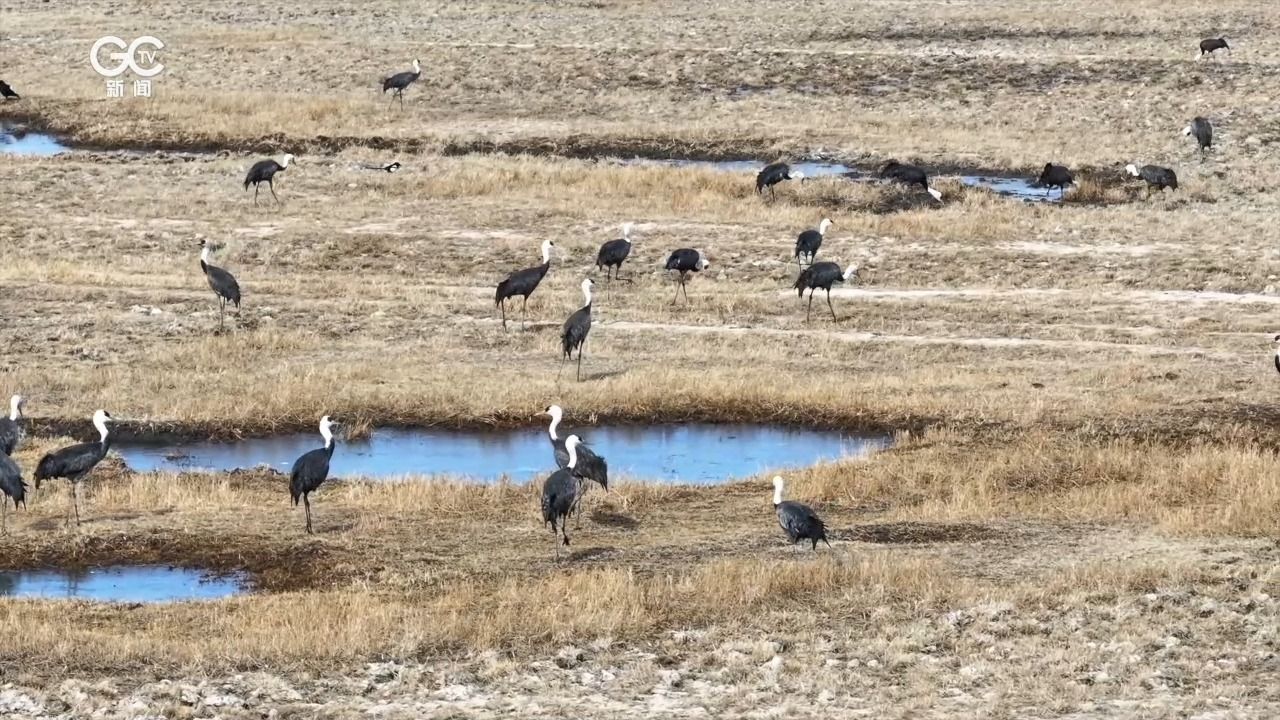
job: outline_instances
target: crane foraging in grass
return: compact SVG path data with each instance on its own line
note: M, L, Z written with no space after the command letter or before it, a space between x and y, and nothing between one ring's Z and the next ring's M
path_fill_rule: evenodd
M418 59L413 59L413 71L406 71L397 73L383 79L382 84L382 91L385 93L390 90L394 91L389 104L399 97L403 110L403 92L413 83L418 80L421 73L421 67Z
M8 501L12 501L16 512L20 505L25 507L25 494L27 487L22 478L21 470L14 460L6 453L0 453L0 493L4 493L0 500L0 534L8 534L7 525Z
M1039 185L1046 188L1046 198L1051 192L1052 188L1057 187L1060 191L1060 199L1064 197L1066 185L1075 185L1074 176L1066 166L1047 163L1037 181Z
M537 266L520 270L512 273L498 284L495 293L495 304L501 309L503 329L506 330L505 303L509 298L516 296L522 296L521 328L524 328L526 308L528 298L537 288L549 270L551 263L551 249L555 246L551 240L544 240L541 247L543 263Z
M801 260L803 256L808 256L808 261L811 265L817 252L820 248L825 236L825 233L833 222L828 218L823 218L817 229L806 229L798 235L795 246L795 258L797 262L798 270L801 266Z
M273 179L276 174L286 171L295 158L292 154L285 154L280 162L273 159L266 159L255 162L246 175L244 182L244 187L246 191L251 184L255 187L254 204L258 206L258 194L261 182L267 182L273 198L279 206L280 202L274 191Z
M569 316L563 326L561 335L562 357L562 364L557 376L563 371L565 360L571 359L573 351L577 350L577 380L581 382L581 364L583 352L583 348L592 324L592 288L594 284L591 278L582 280L581 287L584 297L584 305Z
M772 199L775 195L775 185L785 180L804 180L804 172L798 171L793 173L786 163L775 163L765 166L758 174L756 180L756 190L759 196L765 189L769 190Z
M10 398L10 411L7 417L0 418L0 453L12 456L23 436L22 427L23 410L25 406L25 400L21 395L15 394Z
M773 502L779 524L793 545L801 540L809 540L812 544L811 549L816 550L817 541L821 541L831 546L826 536L825 525L812 509L805 505L794 501L782 501L784 482L782 477L776 475L773 479L774 492Z
M879 173L881 178L898 182L909 186L918 185L924 189L938 202L942 202L942 194L929 184L927 173L920 167L900 163L895 160L889 160L882 168Z
M689 248L681 248L672 252L665 264L666 271L676 270L679 274L677 281L676 294L671 304L675 305L683 289L687 305L689 301L686 286L688 273L699 272L710 267L710 263L703 255L700 250Z
M575 476L580 479L579 498L586 493L586 481L596 482L603 490L608 491L608 468L606 460L584 444L579 444L578 449L578 461L574 471ZM563 468L568 466L569 458L564 439L560 439L557 431L563 416L563 409L557 405L551 405L542 414L551 417L548 433L553 452L554 459L558 467ZM575 508L580 518L580 505L575 503Z
M605 242L600 247L597 256L597 269L606 269L606 280L610 279L610 268L614 268L614 279L620 279L620 267L628 257L632 248L632 241L629 236L634 224L629 222L622 225L622 237Z
M220 314L220 331L224 326L225 307L229 303L233 304L238 311L240 307L241 295L239 285L233 275L224 269L211 264L213 247L206 240L201 240L200 266L206 277L207 282L219 300Z
M810 292L806 318L806 322L810 319L814 292L818 289L824 289L833 320L837 320L831 301L830 295L832 284L842 283L857 275L859 270L858 265L850 265L847 270L842 271L837 263L824 261L810 265L801 272L793 287L798 290L798 294L802 299L804 292L807 288Z
M1183 131L1183 136L1194 136L1198 144L1202 159L1205 152L1211 148L1213 143L1213 127L1210 121L1206 118L1201 116L1196 116L1192 121Z
M561 539L556 542L556 557L559 557L560 545L569 546L570 542L565 521L578 502L581 486L575 474L575 468L578 461L577 450L581 439L576 435L571 435L565 439L565 449L567 456L566 466L552 473L544 482L542 491L541 508L544 524L549 525L554 539L559 529Z
M1228 54L1231 55L1231 50L1225 37L1211 38L1202 39L1199 44L1200 53L1197 57L1201 59L1221 49L1227 50Z
M78 499L82 482L93 469L106 455L110 447L111 440L108 424L114 420L104 409L98 409L92 417L93 424L100 434L100 441L81 443L65 447L45 455L40 460L33 476L36 491L40 489L42 481L59 478L66 478L72 483L71 496L76 522L79 526Z
M306 521L306 533L313 533L309 494L317 489L328 477L331 460L336 444L331 430L339 425L326 415L319 420L319 431L326 444L321 448L313 449L300 456L293 465L290 478L290 490L292 505L296 507L300 498L304 506Z
M1178 182L1175 172L1171 169L1153 165L1145 165L1140 168L1133 164L1129 164L1125 167L1127 172L1134 177L1138 177L1145 181L1148 195L1150 195L1152 188L1162 191L1166 188L1174 190L1178 189Z

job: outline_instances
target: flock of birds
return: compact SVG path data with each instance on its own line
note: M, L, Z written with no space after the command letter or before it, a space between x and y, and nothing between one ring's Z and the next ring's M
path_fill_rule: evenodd
M548 435L557 469L542 483L541 516L557 539L556 551L570 543L566 521L581 510L581 500L592 482L608 491L608 462L584 444L580 435L559 433L564 410L553 404L542 413L550 418ZM80 524L79 497L83 481L106 455L111 445L111 414L99 408L91 418L100 440L70 445L42 456L32 477L38 491L43 480L67 479L71 485L72 517ZM810 290L806 319L810 319L814 292L823 288L833 320L837 318L830 297L832 286L858 276L858 265L842 269L836 262L814 261L832 221L825 217L817 228L804 230L797 237L793 254L800 272L794 286L800 297ZM327 480L336 443L332 432L339 424L326 414L318 424L324 445L301 455L291 467L289 491L293 505L303 504L307 533L313 533L310 496ZM7 499L0 503L0 531L7 532L8 501L25 508L27 486L13 455L23 437L22 424L25 400L19 395L12 396L9 415L0 419L0 490ZM819 540L829 545L823 521L805 504L783 500L784 479L773 477L773 503L779 524L792 544L807 539L815 550ZM494 298L506 330L506 302L521 297L521 328L525 323L527 301L550 270L553 242L547 239L541 246L542 264L512 272L497 285ZM592 322L592 278L581 281L584 304L565 320L561 334L562 364L577 355L577 376L580 381L582 353ZM240 285L230 272L211 263L214 246L201 240L200 266L219 303L219 328L224 328L226 305L241 306ZM595 264L611 280L621 280L622 264L631 256L633 223L622 226L622 236L600 245ZM664 270L678 272L674 305L683 291L686 304L688 275L707 269L710 263L698 248L678 248L669 254ZM286 153L280 161L265 159L253 164L244 178L243 189L254 186L254 205L263 182L279 206L273 179L294 164L294 156ZM925 169L891 160L880 169L879 178L919 187L940 203L943 195L930 184ZM756 194L774 196L778 183L805 179L804 174L781 162L765 166L756 177ZM1178 188L1175 171L1161 166L1129 164L1125 171L1145 181L1148 191ZM382 80L382 92L404 105L403 93L421 76L421 64L415 58L412 70L394 74ZM1037 181L1048 192L1075 184L1073 173L1065 166L1047 163ZM1195 138L1202 154L1213 146L1213 126L1207 118L1195 117L1182 133ZM1225 38L1211 38L1200 41L1200 58L1229 47ZM21 98L10 86L0 79L0 96L7 100ZM398 162L367 168L393 173L401 168ZM1275 366L1280 373L1280 335L1276 336Z
M540 504L542 519L556 539L556 557L561 547L570 545L567 522L571 515L581 515L581 502L590 484L597 484L607 493L609 485L608 462L583 442L580 434L560 432L564 409L557 405L550 405L542 412L550 421L547 432L553 459L558 468L544 480ZM45 480L66 479L70 482L72 511L67 517L80 524L80 496L83 483L90 473L106 456L111 446L113 417L105 410L100 408L92 415L92 423L99 433L99 440L70 445L45 454L39 461L33 477L37 491ZM319 432L325 444L299 456L292 465L289 482L290 502L304 507L306 533L313 533L310 497L329 477L331 461L336 448L334 431L340 424L326 414L319 421ZM0 418L0 490L6 498L0 498L0 532L7 533L8 502L12 502L15 509L26 506L27 486L18 465L12 458L23 438L24 397L15 394L11 399L9 416ZM809 540L815 550L818 541L828 542L823 521L805 504L782 500L784 483L782 477L774 477L774 505L778 521L791 543Z

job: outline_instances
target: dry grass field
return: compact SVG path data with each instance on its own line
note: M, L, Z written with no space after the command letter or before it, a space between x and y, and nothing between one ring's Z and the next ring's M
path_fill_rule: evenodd
M788 546L774 519L767 476L707 488L627 482L591 496L570 555L558 561L537 513L537 485L458 485L424 468L415 482L341 481L316 494L316 536L305 535L282 478L269 472L137 473L110 457L87 482L86 523L68 531L66 481L43 486L0 538L0 570L153 563L247 572L257 592L226 601L147 605L0 598L0 717L223 718L466 717L1271 718L1280 714L1280 441L1270 340L1280 328L1278 215L1280 15L1256 2L873 0L863 3L712 2L171 3L16 0L0 8L0 75L25 97L0 104L0 119L58 133L81 149L53 157L0 156L0 397L27 395L31 435L15 458L29 477L42 453L91 434L88 415L105 406L124 433L228 438L310 428L327 412L357 435L379 425L543 428L536 412L557 401L577 428L608 422L743 421L896 432L891 450L791 473L787 491L827 519L834 546L813 553ZM935 168L942 205L912 190L831 178L781 184L773 202L756 196L751 176L697 167L621 164L630 158L832 159L871 168L892 157ZM154 99L109 99L85 55L101 34L165 40ZM794 290L794 237L826 216L834 221L819 256L863 271L808 321ZM1085 182L1061 204L1027 204L961 184L959 174L1033 174L1049 160L1074 167ZM551 271L529 304L529 329L502 331L492 289L510 271L536 264L542 239L557 243ZM582 278L598 279L582 383L559 371L558 327L579 304ZM200 239L223 245L216 260L239 278L245 302L218 334L218 308L198 265ZM276 188L284 204L255 206L240 181L256 158L297 154ZM679 246L702 248L713 264L689 281L690 303L674 305L665 256ZM635 221L628 282L605 285L594 252ZM1151 198L1121 170L1130 161L1175 167L1182 188ZM378 93L378 80L417 59L425 71L399 108ZM1220 145L1202 161L1181 129L1196 114L1215 121ZM1228 36L1234 55L1196 61L1199 39ZM405 169L390 175L360 168L394 159Z

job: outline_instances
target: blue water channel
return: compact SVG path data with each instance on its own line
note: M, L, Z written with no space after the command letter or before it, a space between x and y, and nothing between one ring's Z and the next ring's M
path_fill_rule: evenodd
M144 565L91 568L82 570L48 569L13 571L0 571L0 597L72 599L118 602L162 602L217 599L248 592L247 582L243 575L214 576L200 570L163 566Z
M609 464L611 478L673 483L715 484L772 471L810 466L816 463L866 455L891 444L891 437L884 434L854 434L837 431L758 425L686 424L674 425L582 427L580 434ZM410 475L441 475L487 483L505 478L520 482L545 475L556 468L545 428L529 428L507 431L475 431L387 428L375 430L368 439L338 443L330 466L333 477L399 478ZM118 443L114 447L134 471L187 470L221 471L265 465L287 474L297 456L324 443L316 432L224 442Z

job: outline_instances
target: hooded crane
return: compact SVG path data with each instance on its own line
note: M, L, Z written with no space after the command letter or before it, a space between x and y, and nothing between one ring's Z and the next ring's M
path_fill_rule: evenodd
M686 284L688 273L701 271L710 267L710 262L703 257L701 251L689 248L681 248L672 252L667 261L665 267L666 271L675 270L679 273L676 294L671 304L675 305L678 300L681 290L683 290L687 305L689 301Z
M11 397L10 404L10 411L8 416L0 419L0 453L12 456L23 436L21 422L25 405L25 399L17 393Z
M830 298L831 286L836 283L842 283L858 275L858 265L852 265L846 270L842 271L837 263L824 261L811 265L801 272L794 286L801 298L806 289L810 290L810 294L806 318L806 322L810 319L814 291L820 288L825 290L828 304L833 320L837 320Z
M756 189L758 196L767 188L771 194L771 199L775 194L775 185L786 180L804 180L804 173L799 171L792 173L787 163L774 163L766 166L758 173L756 180Z
M14 91L11 86L4 81L0 79L0 97L3 97L5 100L12 99L16 100L21 99L19 94Z
M255 206L258 205L258 193L261 181L267 183L273 197L279 206L280 202L274 191L273 180L275 174L286 171L295 157L291 154L285 154L280 162L270 159L260 160L251 167L244 180L244 188L246 192L250 184L255 186L254 200Z
M895 160L889 160L880 172L880 178L891 180L908 185L919 185L924 189L938 202L942 202L942 194L929 184L927 174L921 167L903 164Z
M23 481L20 469L14 460L6 453L0 453L0 491L5 496L0 498L0 534L7 534L7 498L13 501L15 512L21 504L25 508L25 492L27 487Z
M1037 183L1046 188L1046 198L1051 192L1052 188L1057 187L1060 191L1060 200L1064 195L1066 186L1075 184L1073 175L1066 166L1046 163Z
M1202 158L1204 153L1212 147L1213 139L1213 127L1210 121L1206 117L1197 116L1191 122L1183 131L1183 136L1194 136L1198 143Z
M578 354L577 371L577 380L581 381L581 364L584 344L592 324L592 297L591 290L594 284L591 278L582 280L581 288L584 296L584 305L569 316L563 326L561 338L563 356L560 372L563 371L564 361L572 358L572 352L576 349Z
M810 540L814 551L819 540L830 546L823 521L806 505L792 501L782 501L784 482L782 477L776 475L773 479L774 490L773 505L780 525L793 545L801 540Z
M607 493L608 489L608 471L607 462L584 444L580 444L577 449L578 461L573 474L582 481L590 481L598 483ZM557 405L551 405L541 414L548 415L551 419L548 432L553 451L553 456L558 467L563 468L567 467L569 458L564 440L559 439L557 430L563 416L562 408ZM585 483L580 483L579 496L586 493ZM581 507L575 507L580 512Z
M1141 177L1146 183L1148 197L1153 187L1161 191L1167 188L1175 190L1179 187L1176 175L1173 170L1155 165L1145 165L1139 168L1133 164L1128 164L1125 170L1134 177Z
M823 241L826 231L833 222L828 218L824 218L817 229L807 229L799 234L795 246L795 258L800 269L802 256L808 256L808 261L811 265Z
M1280 372L1280 335L1276 335L1273 341L1273 346L1275 349L1273 359L1277 372Z
M60 478L67 478L72 484L71 496L77 525L80 524L78 501L82 482L91 471L106 455L110 447L111 439L107 424L114 421L104 409L98 409L92 417L93 424L100 434L100 440L96 442L88 442L72 445L47 454L41 458L34 473L35 489L40 490L42 481Z
M338 425L327 414L319 420L319 431L325 442L324 447L311 450L300 456L293 465L290 478L290 490L292 505L296 507L301 497L305 509L307 534L313 533L309 498L309 494L317 489L328 478L330 463L336 444L331 430Z
M413 62L413 70L397 73L382 80L382 89L384 94L389 90L395 90L390 101L394 101L398 96L403 109L403 91L419 78L421 71L420 62L416 58Z
M224 326L225 307L229 301L239 310L241 297L239 285L233 275L224 269L211 264L211 258L213 246L202 239L200 243L201 251L200 266L205 275L209 285L219 300L220 308L220 331Z
M606 269L606 279L609 279L609 268L614 268L614 279L620 279L620 267L629 255L632 247L632 242L629 235L634 224L629 222L622 225L622 238L610 240L602 244L597 254L597 269Z
M555 246L551 240L544 240L541 247L543 263L537 266L520 270L512 273L497 285L495 296L495 304L500 308L504 330L506 329L505 302L510 298L516 296L522 296L521 328L524 328L526 306L528 297L534 292L550 268L551 260L551 249Z
M1229 55L1232 53L1225 37L1218 38L1209 38L1201 40L1199 44L1200 53L1197 58L1203 58L1221 49L1226 49Z
M577 450L581 439L576 435L571 435L565 439L565 449L568 457L566 466L555 471L544 481L542 494L541 507L544 523L549 525L554 538L559 528L563 545L569 546L570 542L565 522L568 516L577 504L581 486L574 473L577 462ZM559 558L560 543L556 542L556 557Z

